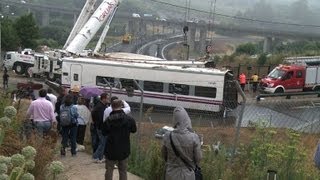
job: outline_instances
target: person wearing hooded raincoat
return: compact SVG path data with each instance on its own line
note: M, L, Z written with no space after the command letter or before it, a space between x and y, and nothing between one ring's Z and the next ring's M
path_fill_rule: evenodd
M173 124L175 129L172 132L172 140L175 147L179 154L183 158L191 165L195 168L196 164L198 165L202 157L200 139L198 135L192 131L191 119L185 109L181 107L176 107L173 113L174 117ZM172 148L170 141L170 132L167 132L164 137L163 140L162 155L166 162L165 180L195 180L194 171L189 169L180 158L176 156Z

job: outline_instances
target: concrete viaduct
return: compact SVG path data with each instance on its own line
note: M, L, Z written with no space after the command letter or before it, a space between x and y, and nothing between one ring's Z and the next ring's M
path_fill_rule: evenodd
M275 28L268 26L253 26L249 27L224 25L216 24L209 29L209 25L205 23L201 23L187 22L189 23L168 20L164 21L155 20L154 18L134 18L129 14L116 14L114 21L119 20L126 22L127 32L135 35L142 36L148 35L147 27L151 27L153 31L151 35L158 34L172 33L174 34L178 32L181 33L184 26L188 26L189 30L187 36L189 48L201 52L205 51L206 42L209 31L220 31L245 35L255 35L265 37L264 44L264 52L269 52L271 49L271 43L274 38L305 39L320 39L320 34L318 29L311 32L307 32L302 28L294 30L294 28L289 28L284 30L284 28ZM7 5L25 8L30 12L33 11L39 11L42 13L41 18L42 25L48 25L50 21L50 13L57 13L74 16L73 17L75 23L78 15L81 11L81 9L61 7L62 6L41 5L33 3L22 3L19 1L16 2L8 0L0 0L0 6L8 11ZM199 46L195 46L196 38L199 42ZM197 38L196 34L200 34Z

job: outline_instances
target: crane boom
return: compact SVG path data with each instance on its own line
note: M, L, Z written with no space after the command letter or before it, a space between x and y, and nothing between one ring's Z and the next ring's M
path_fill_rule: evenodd
M96 33L109 17L114 14L114 12L117 8L119 1L117 0L104 0L93 14L91 17L81 29L79 32L66 48L66 52L67 51L74 54L78 54L82 52Z
M115 14L118 7L116 7L114 11L113 11L111 15L108 19L103 31L99 39L99 41L98 41L94 50L94 54L96 54L100 51L102 43L103 43L108 31L113 18Z
M74 38L76 35L88 20L94 11L94 7L96 3L96 0L87 0L75 24L72 29L66 42L63 48L64 49L68 48L67 47Z

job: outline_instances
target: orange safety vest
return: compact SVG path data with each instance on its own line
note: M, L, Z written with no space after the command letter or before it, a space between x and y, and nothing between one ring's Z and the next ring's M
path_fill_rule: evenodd
M246 84L246 78L245 74L240 74L239 78L240 82L240 84Z

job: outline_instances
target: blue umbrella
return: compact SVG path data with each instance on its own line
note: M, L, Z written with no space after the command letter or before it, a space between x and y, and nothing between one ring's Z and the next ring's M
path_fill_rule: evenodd
M99 96L103 93L103 90L100 89L96 87L84 87L82 88L81 88L79 92L84 98L89 99L92 97Z

